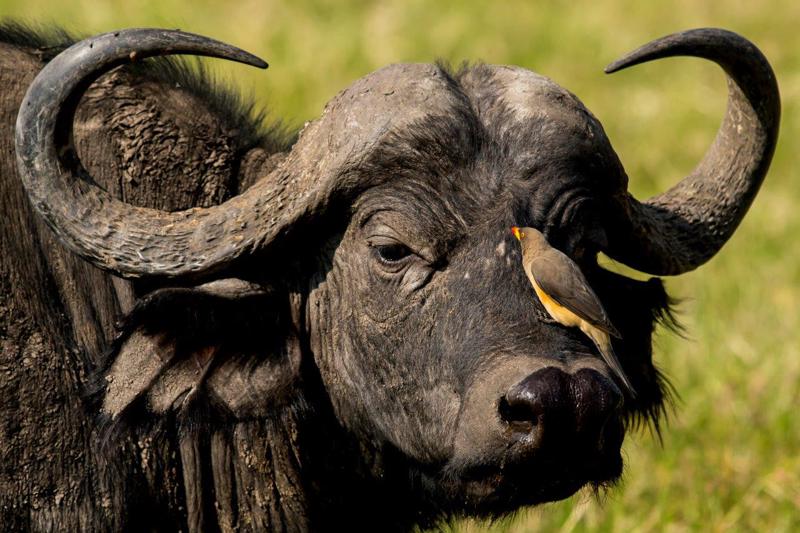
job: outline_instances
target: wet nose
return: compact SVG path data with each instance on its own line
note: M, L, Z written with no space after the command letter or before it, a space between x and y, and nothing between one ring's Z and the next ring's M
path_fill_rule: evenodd
M568 373L554 367L547 367L532 374L513 386L501 399L499 405L500 416L508 425L509 429L535 449L567 446L571 448L583 446L594 447L601 441L606 424L620 409L622 402L622 394L613 381L593 369L582 369L574 373Z

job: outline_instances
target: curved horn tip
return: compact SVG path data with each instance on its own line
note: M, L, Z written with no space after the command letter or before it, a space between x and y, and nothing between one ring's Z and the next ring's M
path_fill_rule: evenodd
M715 28L702 28L667 35L642 46L606 67L607 74L652 60L678 56L697 57L715 62L726 72L728 79L728 107L714 143L692 172L669 190L641 203L627 194L623 210L629 217L626 230L629 238L622 238L609 253L611 257L640 270L657 275L675 275L694 269L709 260L725 244L736 229L753 201L767 172L777 140L780 115L780 98L775 75L765 56L752 42L733 32Z
M268 63L259 57L242 49L215 39L185 31L156 28L130 28L105 33L77 43L79 45L88 45L91 49L95 43L104 39L113 39L117 41L116 46L123 48L129 48L137 54L131 56L131 61L154 55L166 55L182 53L204 55L232 61L263 69L268 68ZM156 50L153 45L163 47Z
M624 60L617 60L607 65L604 69L604 74L611 74L623 69L630 65L625 64Z
M676 56L692 56L715 60L716 58L708 55L709 49L725 46L743 48L758 52L757 48L746 38L734 32L720 28L707 27L688 30L669 34L653 40L641 46L606 66L604 70L606 74L614 73L632 66L658 59Z

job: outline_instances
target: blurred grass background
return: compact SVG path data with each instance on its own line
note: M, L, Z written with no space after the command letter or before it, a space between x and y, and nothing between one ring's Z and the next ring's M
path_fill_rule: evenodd
M134 26L176 27L231 42L266 58L272 66L267 72L209 61L211 68L295 126L318 116L325 102L357 78L388 63L445 59L455 63L468 60L520 65L550 77L579 96L600 119L629 173L633 192L641 198L667 188L692 168L712 141L725 107L725 76L711 63L690 59L664 60L609 77L602 73L603 66L633 48L663 34L694 27L717 26L737 31L754 41L772 62L782 91L784 109L781 138L771 171L760 194L737 234L716 258L696 271L667 281L672 295L685 299L679 311L689 339L661 332L656 341L657 361L681 394L661 444L647 430L629 436L625 445L626 473L620 486L599 499L585 492L563 502L541 506L495 524L467 521L447 526L454 531L800 531L800 285L800 180L796 175L800 90L800 3L795 0L755 0L648 2L637 0L589 1L401 2L351 1L208 1L149 0L91 1L0 0L0 15L40 23L56 23L83 35Z

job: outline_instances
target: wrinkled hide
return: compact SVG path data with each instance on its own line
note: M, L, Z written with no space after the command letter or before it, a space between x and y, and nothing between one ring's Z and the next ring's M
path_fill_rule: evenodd
M491 69L479 67L441 78L453 96L453 111L426 119L380 148L362 171L371 175L391 175L395 179L360 196L353 217L334 253L328 273L312 288L309 321L312 327L312 347L338 416L352 429L380 447L396 448L410 463L426 497L454 513L466 504L478 512L492 513L553 498L548 480L537 486L535 472L527 472L524 458L508 458L502 427L481 436L497 405L484 403L487 394L500 398L509 384L546 365L583 365L592 350L586 339L549 321L520 273L519 252L509 232L497 231L521 220L539 225L573 223L563 234L573 237L573 252L587 245L578 228L591 227L595 210L591 197L602 195L607 179L620 180L619 165L609 148L605 158L598 157L586 169L584 157L559 157L557 145L530 146L528 138L541 136L541 130L575 128L569 135L601 135L557 116L535 117L512 134L506 129L513 111L496 97L498 80ZM625 294L628 305L615 307L613 321L624 328L620 357L634 372L641 398L628 404L628 417L656 415L661 409L663 394L651 362L650 337L655 319L666 311L667 300L659 281L637 282L586 265L591 275L608 294ZM400 240L416 253L397 265L382 266L372 245L388 238ZM528 485L525 495L516 495L517 487L486 487L480 477L513 461L521 462L512 482ZM576 100L542 77L533 81L563 98L568 106L582 110ZM529 167L554 151L553 160L544 170ZM566 173L576 176L575 182L556 184L554 176ZM602 467L613 473L619 467L618 456ZM533 76L509 69L501 74ZM559 489L567 494L577 487Z

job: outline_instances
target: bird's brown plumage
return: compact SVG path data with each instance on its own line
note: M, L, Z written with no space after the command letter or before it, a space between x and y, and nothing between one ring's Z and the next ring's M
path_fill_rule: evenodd
M543 251L531 259L527 266L530 274L546 294L560 305L566 308L594 326L619 339L620 334L612 324L597 296L591 288L577 265L567 256L553 247Z
M636 394L616 356L612 347L610 337L621 337L618 331L613 325L599 299L592 289L579 267L565 254L551 246L540 232L533 228L515 228L511 229L521 243L523 267L541 302L551 317L564 326L580 328L595 344L605 362L631 393Z

